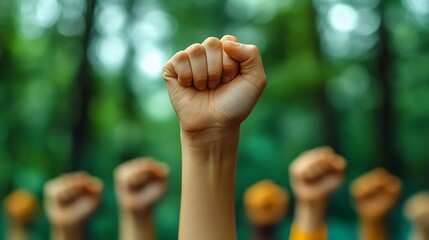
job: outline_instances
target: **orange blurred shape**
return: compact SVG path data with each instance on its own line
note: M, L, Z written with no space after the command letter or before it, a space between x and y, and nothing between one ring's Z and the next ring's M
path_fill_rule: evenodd
M251 222L256 225L261 226L266 226L273 225L281 221L285 215L287 211L289 203L289 199L288 194L286 190L280 187L273 182L269 180L262 180L247 189L244 196L244 201L246 209L247 214Z
M5 200L5 208L8 214L14 221L25 222L29 221L35 214L37 206L37 201L33 194L27 191L23 190L16 190L10 194Z

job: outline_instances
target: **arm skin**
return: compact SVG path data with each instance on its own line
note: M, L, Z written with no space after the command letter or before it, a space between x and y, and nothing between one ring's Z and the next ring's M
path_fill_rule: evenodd
M185 50L175 54L164 66L164 76L171 101L180 122L182 150L182 190L179 235L179 239L190 240L204 240L236 239L234 202L236 163L240 127L241 123L250 113L266 85L266 78L258 49L252 45L239 44L234 36L225 36L220 40L213 37L207 39L201 44L193 44Z
M97 207L100 201L102 186L102 182L97 178L92 177L84 172L77 172L63 175L50 181L45 184L45 209L52 226L51 231L51 239L56 240L80 240L84 239L84 226L89 217L90 217Z
M167 181L169 170L168 166L151 158L146 157L132 160L124 163L118 166L115 171L115 184L117 197L119 202L120 214L120 240L152 240L156 239L154 224L154 212L156 205L165 193L167 186Z
M25 240L29 239L28 234L28 232L26 226L19 223L14 222L10 221L9 224L9 231L6 239L11 240Z
M290 172L292 187L295 193L297 200L295 211L295 217L290 238L292 240L318 240L327 239L325 220L325 210L328 199L332 192L336 190L342 182L346 164L345 160L339 156L329 147L321 147L303 153L297 159L293 161L289 168Z
M351 186L351 193L355 201L355 205L360 218L360 238L366 240L388 240L388 235L385 223L385 219L388 213L393 207L399 196L401 188L401 183L399 179L392 175L391 175L385 170L381 168L377 168L365 174L354 181Z
M35 197L31 193L24 190L16 190L8 196L5 200L5 208L8 218L9 226L9 230L7 234L6 239L11 240L25 240L29 239L28 234L28 225L34 217L36 211L37 205L37 201Z
M425 240L429 239L429 191L422 191L415 194L409 198L406 202L404 206L404 214L409 220L413 226L410 238L412 240Z
M218 239L235 239L235 210L234 206L235 200L235 182L236 156L238 144L239 129L222 130L214 129L200 134L191 134L191 136L182 132L181 136L182 144L182 191L179 239ZM210 144L204 142L210 139Z
M84 228L82 225L68 226L59 226L53 225L51 231L51 239L54 240L81 240L85 239L84 236Z
M120 239L123 240L134 240L132 239L139 240L137 239L146 240L153 240L157 238L155 233L154 226L153 211L149 211L142 214L137 214L124 211L120 211Z

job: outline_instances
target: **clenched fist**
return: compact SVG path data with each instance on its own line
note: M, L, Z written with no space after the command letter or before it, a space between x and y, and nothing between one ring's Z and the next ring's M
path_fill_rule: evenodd
M155 161L153 158L140 158L126 162L117 167L115 171L116 192L121 208L126 211L139 213L152 208L160 199L165 193L167 185L167 178L169 173L169 169L167 165L163 163Z
M7 197L5 201L5 209L8 215L13 222L24 225L28 222L34 217L37 207L37 201L34 195L29 192L25 190L16 190Z
M203 43L193 44L184 50L177 53L165 64L163 76L166 82L171 102L179 119L182 131L191 133L216 128L228 128L237 127L248 116L259 98L266 84L266 78L261 58L257 47L239 43L234 36L225 36L220 40L213 37L207 38Z
M344 173L346 166L345 160L334 152L330 147L320 147L303 153L296 159L292 162L289 168L292 187L298 200L304 202L316 202L327 199L332 192L337 189L343 180Z
M429 230L429 191L423 191L414 195L408 199L404 207L404 212L406 217L416 225L427 230Z
M91 176L84 172L77 172L60 176L46 183L44 188L45 196L45 206L48 217L54 226L66 227L75 226L81 226L86 219L94 212L99 204L102 190L102 182L97 178Z
M289 199L287 191L269 180L263 180L249 187L245 193L244 200L246 211L250 221L256 226L261 227L265 227L274 225L281 221L286 214L289 202Z
M351 193L354 199L357 211L363 219L383 219L388 212L395 204L399 196L402 184L400 180L382 168L377 168L365 174L354 181L351 186Z

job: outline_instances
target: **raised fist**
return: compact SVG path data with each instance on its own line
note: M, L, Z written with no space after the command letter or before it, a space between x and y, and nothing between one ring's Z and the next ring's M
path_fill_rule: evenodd
M266 84L266 78L261 58L257 46L238 43L236 38L232 36L225 36L220 40L213 37L207 38L202 44L193 44L184 50L177 53L165 64L163 76L166 82L171 102L179 119L182 131L189 132L196 132L213 128L226 128L237 127L250 113L260 96Z
M44 188L45 194L45 206L48 217L54 226L66 227L80 225L94 212L99 204L102 190L102 182L97 178L91 176L84 172L77 172L68 174L62 175L46 183Z
M394 205L398 199L402 185L400 180L382 168L377 168L365 174L354 181L351 186L351 194L354 199L356 208L360 216L365 219L382 219Z
M292 162L289 168L292 188L293 188L295 194L299 201L306 202L316 202L327 199L332 192L337 189L343 180L344 173L346 166L345 160L334 152L330 147L320 147L303 153L296 159Z
M405 216L416 225L417 225L427 230L429 230L429 191L422 191L410 197L405 204L404 209Z
M166 164L159 162L152 158L139 158L124 163L117 167L115 171L116 191L117 197L119 201L120 207L124 210L131 212L143 212L153 207L166 192L167 182L167 178L170 170Z
M278 186L270 180L263 180L249 187L245 193L244 200L246 211L250 221L255 225L261 227L269 226L274 225L282 220L286 213L289 203L289 199L288 194L286 190Z
M37 201L33 194L27 191L23 190L16 190L9 195L5 200L5 209L8 215L13 222L21 224L25 224L29 222L33 218L37 208Z

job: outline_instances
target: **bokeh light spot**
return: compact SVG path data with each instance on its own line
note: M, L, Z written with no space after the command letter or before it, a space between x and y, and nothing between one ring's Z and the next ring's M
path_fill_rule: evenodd
M328 13L328 20L333 29L343 32L350 32L354 30L357 26L359 21L359 17L358 13L355 8L349 5L341 3L332 6Z

